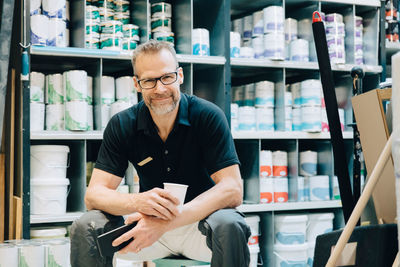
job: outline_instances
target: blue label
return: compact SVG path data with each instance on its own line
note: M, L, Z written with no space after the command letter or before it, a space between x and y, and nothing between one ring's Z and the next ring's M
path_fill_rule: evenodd
M31 31L31 44L34 45L46 46L46 39L37 35Z
M319 130L320 132L322 125L321 127L321 123L319 120L318 122L310 123L306 122L302 122L302 126L301 126L303 131L314 130L312 131L317 131Z
M240 48L236 47L232 47L230 50L230 57L233 58L239 58L240 54Z
M193 45L193 55L209 56L210 55L209 46L208 46L205 44L203 44L197 43Z
M270 123L270 124L263 123L259 123L258 126L258 130L273 131L274 131L274 124Z
M316 187L318 188L313 188L312 191L312 195L321 200L329 200L329 188L320 188Z
M302 131L302 125L300 124L294 124L293 122L292 127L293 131Z
M56 11L56 12L51 13L47 12L49 11L43 10L43 14L50 18L57 18L64 19L65 21L66 17L66 8L64 5L64 7Z
M302 96L301 101L302 105L320 105L321 103L321 97L318 95L315 96L303 97Z
M286 245L295 244L301 244L305 243L305 235L304 233L296 232L287 233L283 232L277 232L276 235L276 239L281 243Z
M263 35L264 33L264 28L262 27L254 27L253 30L253 35Z
M274 99L273 97L267 98L256 97L255 101L255 105L264 106L269 106L273 107L274 105Z
M254 100L250 99L246 99L245 101L244 99L244 106L254 106Z
M281 261L280 266L283 267L307 267L307 261L292 261L288 260L290 261Z
M255 130L256 128L256 124L239 123L239 130Z
M309 163L305 162L307 163L302 163L300 166L302 170L308 174L309 176L313 176L317 174L317 164L315 163Z

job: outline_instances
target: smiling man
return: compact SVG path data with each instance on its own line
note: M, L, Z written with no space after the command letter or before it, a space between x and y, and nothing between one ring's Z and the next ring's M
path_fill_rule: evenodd
M112 266L112 259L100 258L96 245L96 236L124 224L122 215L126 215L125 224L136 221L137 225L131 230L114 240L113 245L116 246L133 237L133 241L113 256L136 261L144 261L176 255L182 255L192 259L210 262L212 267L245 267L249 265L249 253L247 242L250 235L250 231L244 220L243 215L234 209L241 204L243 192L238 160L230 130L224 114L216 105L195 96L190 96L180 92L180 85L184 82L183 70L179 67L174 48L168 43L151 40L135 49L132 60L135 86L142 95L143 101L132 107L115 115L107 125L98 157L85 198L85 203L89 211L73 224L71 231L71 263L73 267L82 266ZM136 167L140 180L140 194L123 194L116 191L126 170L129 161ZM166 190L162 189L164 182L184 184L188 186L185 202L181 213L177 207L179 201Z

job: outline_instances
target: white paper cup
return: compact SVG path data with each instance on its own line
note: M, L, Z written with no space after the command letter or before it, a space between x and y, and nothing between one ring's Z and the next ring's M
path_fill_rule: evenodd
M187 185L172 183L163 183L164 185L164 189L165 189L171 193L174 196L178 198L180 203L178 206L179 213L180 212L182 212L184 202L186 193L188 187Z

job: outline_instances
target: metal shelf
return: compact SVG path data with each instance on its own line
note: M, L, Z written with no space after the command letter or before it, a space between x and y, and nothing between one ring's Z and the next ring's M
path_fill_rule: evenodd
M285 132L281 131L270 132L264 131L233 131L232 134L234 139L330 139L330 132L323 132L313 133L294 131L290 132L290 131ZM353 132L349 131L344 131L346 132L342 132L344 139L353 139Z
M72 222L74 221L84 214L84 212L67 212L66 214L58 215L30 215L30 224L47 223L51 223L68 222Z
M242 212L258 212L279 211L285 211L304 210L317 209L321 209L342 208L341 200L332 200L330 201L322 201L300 202L274 203L266 204L243 204L236 209Z
M235 67L256 67L279 68L297 69L310 70L319 70L318 63L316 62L305 62L283 61L277 61L266 59L258 59L236 58L231 58L231 65ZM349 72L356 65L350 64L332 64L332 71L342 71ZM366 73L378 73L382 72L382 66L363 65L362 67Z
M101 131L84 131L80 132L76 131L77 132L69 131L40 131L38 132L31 132L30 137L31 140L101 140L103 137L103 132Z
M32 55L50 56L63 57L73 57L96 58L106 59L125 60L131 60L132 53L127 51L113 51L97 49L91 49L72 47L48 47L32 46L30 51ZM220 65L224 65L226 61L225 57L219 56L198 56L192 55L178 54L177 56L178 62L183 63L194 63L201 64Z
M339 3L351 5L360 5L365 6L380 7L381 5L380 1L378 0L320 0L320 2L324 2Z

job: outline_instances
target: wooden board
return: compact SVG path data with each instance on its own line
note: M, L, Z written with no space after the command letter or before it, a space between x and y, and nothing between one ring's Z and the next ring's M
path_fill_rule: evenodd
M15 181L14 180L14 160L15 152L14 154L15 137L14 139L15 133L15 69L12 69L11 74L11 89L9 99L9 109L10 107L9 113L10 115L9 120L8 139L9 137L8 144L8 150L7 152L9 156L8 158L7 167L8 172L7 179L9 182L8 188L9 202L9 212L8 210L9 218L9 232L8 239L15 239L15 228L16 230L15 224L16 216L15 218L16 212L14 202L14 189L15 191L14 185Z
M5 198L6 200L5 191L5 155L4 153L0 153L0 242L4 242L5 219Z
M13 239L21 239L22 237L22 199L19 197L15 196L13 197L14 215L14 221L13 223L15 227L15 231L13 234Z

